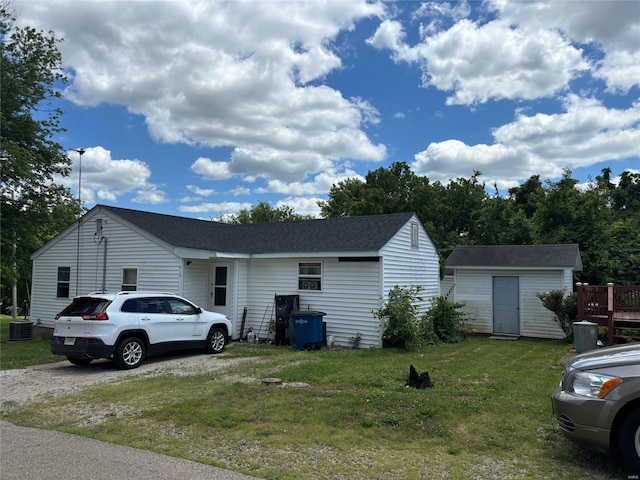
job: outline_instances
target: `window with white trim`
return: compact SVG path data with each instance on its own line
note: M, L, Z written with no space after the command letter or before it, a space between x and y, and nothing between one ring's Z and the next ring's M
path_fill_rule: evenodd
M138 269L136 268L123 268L122 273L122 280L121 291L137 291Z
M299 266L298 281L298 290L306 290L319 291L321 290L322 270L322 264L319 262L301 262L297 265Z
M69 298L70 288L70 267L58 267L57 276L57 292L56 294L57 298Z

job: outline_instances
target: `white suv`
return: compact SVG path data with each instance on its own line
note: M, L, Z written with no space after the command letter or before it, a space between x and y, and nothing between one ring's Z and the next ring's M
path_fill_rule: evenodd
M55 327L50 349L54 354L65 355L74 365L86 365L96 358L112 358L120 368L129 369L139 367L146 355L172 350L199 347L203 347L207 353L220 353L232 338L232 324L224 315L206 311L183 298L171 293L163 293L132 291L113 294L93 293L75 298L72 303L56 316Z

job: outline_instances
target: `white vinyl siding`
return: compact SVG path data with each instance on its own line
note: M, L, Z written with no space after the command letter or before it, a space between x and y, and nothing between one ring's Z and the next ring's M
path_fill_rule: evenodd
M417 234L419 248L412 248L412 238L416 233L411 230L416 221L410 221L403 227L396 234L381 250L384 264L383 289L383 298L386 302L390 290L396 286L405 287L419 286L423 289L421 293L422 301L419 309L423 312L429 308L432 297L440 295L439 266L439 257L433 244L423 228L419 226Z
M563 333L558 323L553 320L553 314L543 307L542 303L536 295L550 290L564 289L564 272L559 270L494 270L457 268L455 274L455 301L466 304L463 309L467 315L467 322L472 331L479 333L489 334L493 333L492 277L497 276L515 276L519 277L520 299L520 327L521 335L526 337L547 338L563 338Z
M186 261L183 270L183 277L182 296L190 300L197 305L204 309L208 309L208 300L209 294L208 283L208 272L209 260L194 260Z
M538 293L542 293L552 290L563 290L563 271L554 270L548 271L532 271L522 273L520 277L522 330L521 334L526 337L547 338L564 338L564 335L558 322L554 321L554 315L542 305L541 301L537 296Z
M323 265L323 284L322 291L298 291L298 259L280 259L276 261L265 259L255 259L251 261L250 302L246 328L251 327L262 337L266 337L270 319L275 319L274 304L275 295L299 295L299 309L326 312L324 319L327 325L327 337L334 335L337 344L349 345L350 338L360 334L362 338L361 346L379 346L380 333L378 327L378 323L371 312L379 307L380 291L380 270L381 262L372 261L360 262L348 262L340 261L336 258L325 259L321 260ZM317 260L305 258L305 262L312 262Z
M83 294L102 290L104 248L107 247L107 266L105 278L106 292L117 292L121 290L123 268L136 268L138 272L137 285L138 290L153 290L180 293L182 261L162 246L101 211L103 234L106 240L100 243L93 242L96 229L95 219L90 215L84 218L81 224L79 248L80 255L79 280L76 274L77 268L76 258L78 250L77 222L72 225L44 248L33 258L33 273L31 303L31 317L34 322L52 328L55 315L70 303L70 299L56 297L57 269L60 264L70 266L70 297Z

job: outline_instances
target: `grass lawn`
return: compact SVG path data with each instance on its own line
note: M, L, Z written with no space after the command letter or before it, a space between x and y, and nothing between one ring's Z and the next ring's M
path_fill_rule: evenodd
M231 344L223 358L251 357L232 368L188 376L170 375L136 377L117 383L89 387L79 393L15 407L3 413L3 418L17 424L69 432L210 464L267 479L565 479L569 480L628 478L616 459L575 447L564 439L554 423L549 395L558 383L568 345L555 341L499 341L473 337L459 344L445 344L412 352L374 349L298 352L288 348L263 345ZM405 387L411 363L419 372L428 371L435 387L421 391ZM262 378L277 377L287 383L306 382L306 388L286 388L263 385ZM222 357L210 356L212 363Z
M12 317L4 315L0 315L0 370L23 368L30 365L42 364L64 360L64 358L57 355L53 355L50 351L50 339L46 339L23 341L10 341L10 325L12 321ZM17 319L20 321L21 317Z

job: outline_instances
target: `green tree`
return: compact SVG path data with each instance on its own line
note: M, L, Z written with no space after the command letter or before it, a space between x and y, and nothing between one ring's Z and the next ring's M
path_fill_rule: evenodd
M540 175L534 175L521 185L520 186L509 189L509 195L517 207L521 209L527 218L532 218L539 206L544 200L545 196L545 192L540 181Z
M482 173L475 170L473 174L469 179L463 178L458 178L449 182L444 190L442 203L444 207L438 213L440 224L441 233L438 237L442 247L451 248L460 245L471 245L476 243L476 239L480 233L478 227L484 204L488 197L484 184L478 180Z
M321 214L324 218L345 216L356 216L417 211L418 206L416 200L418 192L424 192L424 187L428 185L428 179L414 174L406 162L394 162L387 168L380 168L367 174L364 181L357 179L348 179L331 188L326 202L320 201Z
M533 243L533 237L534 233L530 218L527 218L525 213L522 209L518 207L512 199L501 196L498 192L496 187L496 192L492 197L485 200L478 219L478 226L474 241L476 244L485 245L525 245Z
M58 49L59 41L52 32L46 34L29 27L16 28L14 15L8 2L0 4L0 99L0 159L2 166L0 173L1 228L0 243L2 259L1 270L3 299L10 297L8 290L17 285L18 306L26 301L31 275L30 254L74 220L78 207L67 189L53 183L54 174L69 175L70 161L53 137L64 130L60 125L61 110L55 103L62 97L58 87L67 81L63 73L61 55Z
M233 224L247 224L256 223L277 222L301 220L314 218L312 216L297 214L292 207L285 205L274 208L267 202L262 201L248 209L242 209L238 214L221 220L225 222Z
M621 174L618 186L612 192L613 207L616 211L621 213L626 216L631 216L637 219L640 214L640 173L633 173L626 171Z

